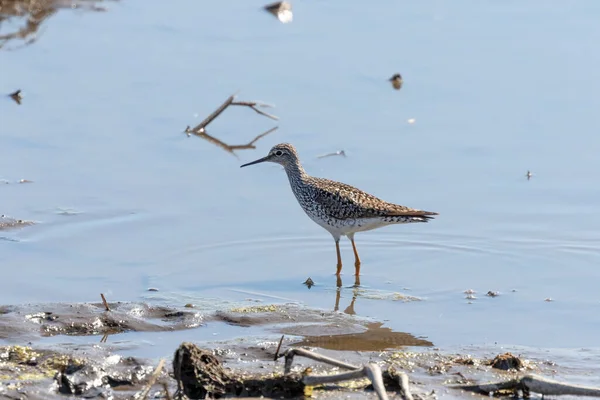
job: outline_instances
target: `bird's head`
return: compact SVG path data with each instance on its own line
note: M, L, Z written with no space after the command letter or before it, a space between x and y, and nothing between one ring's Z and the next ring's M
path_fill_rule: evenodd
M298 158L297 153L293 145L286 143L282 143L276 145L272 147L267 156L246 164L240 166L243 167L260 163L265 162L272 162L277 163L285 167L292 165L297 163Z

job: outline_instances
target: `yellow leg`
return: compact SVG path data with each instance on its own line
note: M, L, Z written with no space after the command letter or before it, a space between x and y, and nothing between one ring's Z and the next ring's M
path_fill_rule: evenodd
M335 241L336 246L337 262L337 270L336 275L340 275L342 269L342 265L340 249L339 244L339 239Z
M359 255L354 241L354 237L353 236L350 238L352 245L355 258L355 275L358 276L360 275L360 267L361 263Z

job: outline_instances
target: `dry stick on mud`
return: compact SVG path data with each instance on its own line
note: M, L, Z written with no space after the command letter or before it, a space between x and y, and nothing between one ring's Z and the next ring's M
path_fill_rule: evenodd
M142 400L146 400L150 390L153 385L160 374L165 363L165 359L161 359L149 380L146 386L142 391L139 396Z
M222 113L231 105L242 106L246 106L252 108L256 112L269 118L276 120L279 118L275 116L262 111L257 108L257 106L264 107L272 107L270 105L254 101L244 102L234 102L235 94L229 97L212 113L201 122L193 128L187 127L184 132L189 135L194 134L205 133L205 128Z
M350 370L350 371L334 375L316 376L304 376L301 381L308 386L313 386L328 383L333 383L348 380L367 377L372 383L374 389L380 400L388 400L387 393L383 381L381 369L377 364L370 363L362 367L359 367L325 356L300 348L288 349L281 357L285 357L285 362L284 373L288 375L291 371L291 366L294 356L301 356L332 365Z
M110 311L110 309L105 297L104 294L101 293L101 298L106 311Z
M168 389L168 386L166 382L162 382L161 384L165 392L165 396L167 400L171 400L172 398Z
M279 357L279 352L281 348L285 334L284 336L283 334L279 342L279 343L275 352L274 359L274 361L277 361Z
M294 356L298 355L331 365L350 370L356 370L362 367L350 364L325 356L300 348L291 348L278 357L285 357L284 373L287 374L291 373L291 368Z
M470 385L453 385L449 387L487 395L492 392L512 390L515 391L522 390L524 395L532 392L544 395L568 395L579 396L600 397L600 388L587 387L579 385L574 385L560 382L532 374L528 374L517 379L501 382L494 382Z
M404 372L399 372L395 370L391 371L391 375L396 377L400 388L400 396L405 400L413 400L412 394L410 390L408 375Z

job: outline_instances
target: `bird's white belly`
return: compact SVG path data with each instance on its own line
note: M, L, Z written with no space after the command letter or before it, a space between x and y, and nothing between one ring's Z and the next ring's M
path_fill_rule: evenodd
M343 220L333 218L323 219L318 216L308 212L306 213L312 220L335 236L340 236L352 233L366 231L379 228L387 225L394 224L394 222L388 222L378 218L347 219Z

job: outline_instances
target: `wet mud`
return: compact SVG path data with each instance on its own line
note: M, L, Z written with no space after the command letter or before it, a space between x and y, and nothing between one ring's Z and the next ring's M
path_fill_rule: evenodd
M9 341L22 341L24 337L33 340L40 337L60 335L104 335L128 332L145 332L168 331L194 328L201 325L203 316L198 312L160 306L153 306L143 303L109 302L110 311L106 311L105 306L101 303L66 304L62 303L37 305L0 306L0 338Z
M377 363L383 372L385 387L390 396L399 391L397 371L408 373L413 396L423 399L435 398L434 394L444 392L444 397L461 398L473 395L451 386L512 379L519 374L532 373L554 377L562 368L544 358L531 359L506 352L491 355L486 348L464 354L445 353L434 347L432 342L406 333L394 332L379 322L359 319L345 314L306 308L295 304L263 305L221 309L209 311L178 307L155 306L143 303L109 302L109 312L102 302L79 304L49 304L10 306L0 306L0 337L6 345L0 347L0 397L20 399L55 398L71 395L77 398L132 398L147 390L151 398L167 398L179 391L200 398L208 393L218 397L259 396L282 398L302 398L308 391L313 398L376 398L368 378L306 387L302 380L307 375L329 375L341 372L339 368L296 356L290 374L283 374L283 359L275 361L275 356L289 349L299 347L358 366L371 362ZM264 336L198 343L184 343L173 351L161 369L157 370L157 360L120 356L118 346L107 344L77 344L45 345L36 343L36 339L50 336L113 335L128 332L138 332L141 343L146 332L200 329L211 323L223 323L242 328L263 327ZM283 332L280 348L278 340Z

